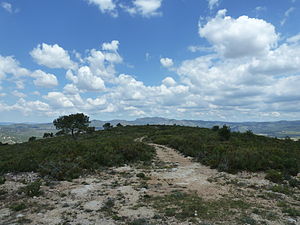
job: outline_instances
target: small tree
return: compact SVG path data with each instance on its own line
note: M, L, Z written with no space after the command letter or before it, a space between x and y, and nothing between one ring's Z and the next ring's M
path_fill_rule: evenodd
M43 138L49 138L53 137L53 133L44 133Z
M85 115L82 113L76 113L78 114L73 114L66 116L62 116L57 119L54 120L53 123L56 128L56 129L61 130L61 133L69 134L70 133L75 140L76 138L76 134L78 134L81 132L86 131L89 125L90 121L89 122L89 117Z
M119 123L115 126L118 127L122 127L124 126L120 123Z
M33 136L29 138L28 141L29 142L35 141L36 139L37 138Z
M109 123L105 123L103 126L104 130L108 130L114 127Z
M214 131L218 131L219 130L219 126L216 125L212 127L213 132Z
M228 141L230 138L231 134L230 127L229 127L225 125L222 125L224 126L220 129L219 129L218 133L220 137L220 140L223 141Z

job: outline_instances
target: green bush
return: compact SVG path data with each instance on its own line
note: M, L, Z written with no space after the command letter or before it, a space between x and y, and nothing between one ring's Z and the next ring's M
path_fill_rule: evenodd
M6 180L4 176L0 176L0 185L5 183Z
M23 210L27 208L26 204L22 202L23 203L14 203L8 207L10 208L10 209L14 211L19 211Z
M267 178L275 180L280 183L282 179L288 179L288 176L294 176L299 173L300 161L300 142L282 140L256 135L249 131L245 133L230 132L230 129L226 126L220 129L217 133L211 129L202 128L165 126L150 133L148 138L158 144L167 145L176 149L187 156L191 156L202 163L222 171L231 172L233 173L244 170L253 172L262 171L276 171L281 174L269 174Z
M230 127L229 127L225 125L222 125L224 126L220 129L218 131L219 136L221 141L228 141L230 138L231 134Z
M282 172L274 170L268 170L266 175L265 178L275 183L282 183L284 181L284 177L282 173Z
M90 172L96 169L100 169L105 167L116 166L138 162L149 162L153 157L155 152L153 147L134 141L138 137L144 136L147 130L143 127L120 127L114 128L109 131L96 131L92 133L79 135L75 142L70 136L62 136L37 140L33 142L29 142L20 144L1 146L0 157L0 175L9 172L38 172L43 176L50 177L59 180L70 180L76 178L85 173Z
M40 181L37 181L30 183L24 187L20 188L19 192L24 193L29 197L32 197L41 195L41 193L42 193L40 189L41 183Z

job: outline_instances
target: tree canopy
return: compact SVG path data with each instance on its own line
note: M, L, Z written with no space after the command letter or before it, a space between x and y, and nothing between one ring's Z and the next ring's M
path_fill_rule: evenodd
M89 122L89 117L85 115L82 113L76 113L78 114L74 114L62 116L54 120L53 123L56 128L56 129L60 130L59 132L66 134L72 133L71 134L72 136L75 140L77 134L88 129L90 121Z

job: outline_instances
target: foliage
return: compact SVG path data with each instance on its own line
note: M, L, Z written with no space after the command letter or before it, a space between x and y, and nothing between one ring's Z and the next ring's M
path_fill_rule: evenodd
M218 131L219 130L219 126L216 125L212 127L212 131Z
M236 200L225 197L221 198L217 200L205 200L200 197L196 194L189 194L177 191L170 194L163 196L157 196L144 199L144 201L149 203L155 208L169 217L175 216L178 220L185 220L189 218L193 218L197 217L202 220L214 221L215 220L228 220L233 217L237 209L240 211L244 212L252 206L248 203L241 200Z
M57 119L54 120L53 123L56 128L56 129L61 130L66 134L71 133L73 138L75 139L77 134L84 131L88 128L90 121L89 122L89 117L85 115L82 113L76 113L78 114L73 114L66 116L62 116Z
M96 128L94 127L88 127L86 130L86 132L90 134L94 132L95 132Z
M0 185L4 184L6 181L6 180L4 176L0 176Z
M113 128L113 126L109 123L105 123L103 126L104 130L109 130Z
M0 147L0 175L7 172L29 172L31 171L38 172L43 176L51 177L57 180L69 180L76 178L85 173L106 167L115 166L138 162L150 162L154 154L154 148L145 144L134 141L138 136L146 134L146 129L139 127L122 127L118 128L114 128L108 132L106 131L96 131L92 133L79 135L75 143L70 135L36 140L35 142L30 142L19 144L3 146Z
M275 170L283 174L284 180L288 175L295 176L300 170L300 141L284 140L255 135L248 132L244 133L230 132L230 139L226 141L221 140L219 134L211 129L179 126L155 126L156 130L152 125L152 130L148 136L149 140L158 144L167 145L176 149L185 155L193 157L197 160L206 165L216 168L221 171L232 172L236 172L245 170L254 172L261 171ZM223 129L222 127L219 131Z
M26 204L23 202L19 203L13 203L12 206L11 204L9 208L14 211L20 211L27 208Z
M274 170L268 170L265 178L275 183L281 183L284 181L284 177L282 173L282 172Z
M245 170L254 172L259 171L268 171L268 179L282 181L281 174L285 180L290 176L295 176L299 172L300 162L300 142L298 141L276 139L248 133L230 132L230 139L226 141L220 139L219 132L222 128L216 132L211 129L203 128L176 126L152 125L146 126L131 126L115 127L108 130L97 131L78 135L77 141L75 143L69 135L51 138L47 138L25 143L12 145L0 146L0 175L6 172L21 172L32 171L39 172L44 176L49 176L59 180L72 179L77 177L86 172L105 167L114 166L142 161L147 163L152 159L154 152L153 148L145 144L134 141L135 139L146 136L145 140L159 144L167 145L176 149L185 155L190 156L202 163L222 171L232 172L232 173ZM298 185L293 181L291 181L292 185ZM227 126L226 130L230 130Z
M35 141L36 139L37 138L33 136L29 138L28 141L29 142Z
M38 196L42 193L40 189L41 183L40 181L35 181L30 183L24 187L21 187L19 191L19 192L24 193L26 193L24 194L30 197Z
M49 138L54 136L53 133L44 133L43 138Z
M221 141L228 141L230 138L231 134L230 127L229 127L225 125L222 125L224 126L220 129L218 131L219 136Z

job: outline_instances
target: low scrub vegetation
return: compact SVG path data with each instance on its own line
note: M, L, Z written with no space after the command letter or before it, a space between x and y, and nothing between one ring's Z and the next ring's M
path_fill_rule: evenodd
M202 220L209 221L219 220L226 221L231 220L236 217L237 219L240 213L245 213L250 207L251 209L251 204L241 200L236 200L224 197L217 200L213 200L209 201L203 199L197 195L192 193L190 194L176 191L168 195L152 197L145 199L145 203L146 202L151 205L155 208L161 213L168 217L175 217L180 220L184 220L192 218L198 218Z
M42 139L20 144L0 146L0 175L9 172L38 172L43 176L50 177L59 180L70 180L78 177L86 171L92 171L96 169L100 169L106 167L114 166L141 161L146 162L150 162L154 154L154 149L146 144L133 141L144 132L143 128L139 129L132 127L119 127L111 130L92 132L94 133L79 135L75 141L71 136L63 136L45 139Z
M256 135L249 131L245 133L230 132L229 128L225 126L219 130L216 126L212 129L174 126L161 126L149 135L149 139L154 142L160 144L167 145L176 149L187 156L191 156L202 163L222 171L231 172L236 172L244 170L253 172L262 171L269 171L268 178L278 184L290 176L294 176L299 173L300 165L300 141L283 140Z
M212 129L192 127L155 125L148 126L125 126L111 127L102 131L80 134L75 140L69 135L42 139L20 144L0 146L0 174L13 171L18 172L34 171L59 180L72 179L78 177L85 171L91 171L97 169L142 161L150 162L154 154L154 149L146 144L135 140L142 137L147 141L170 146L202 163L218 170L232 173L245 170L254 172L266 170L268 179L276 183L284 183L287 179L294 186L300 185L291 178L299 173L300 167L300 141L284 140L255 135L250 131L243 133L231 132L229 127L225 126L221 128L216 127Z

